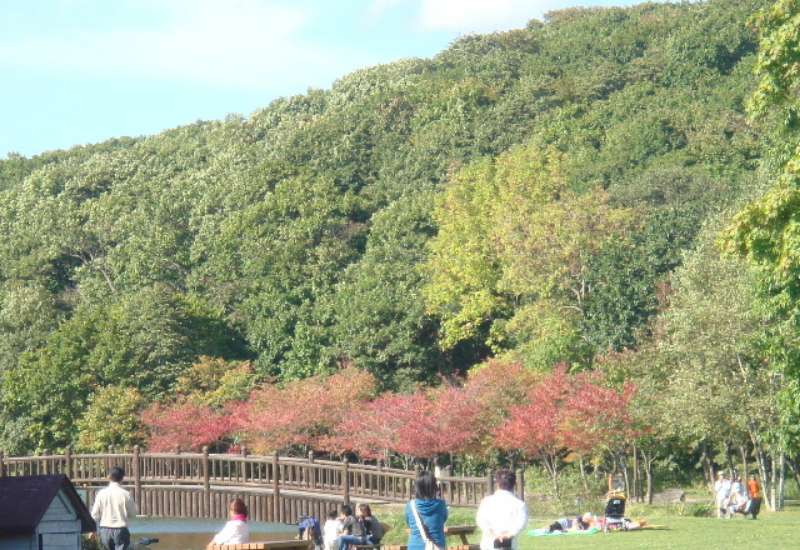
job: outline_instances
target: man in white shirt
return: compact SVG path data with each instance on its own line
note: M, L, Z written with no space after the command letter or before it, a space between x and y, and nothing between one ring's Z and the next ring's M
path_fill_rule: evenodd
M488 496L483 499L478 509L476 521L482 532L481 550L492 550L496 548L508 548L516 550L518 546L517 536L527 524L527 512L525 503L514 495L513 491L516 480L514 472L507 469L497 471L495 478L497 489L494 494Z
M120 484L124 477L125 471L116 465L109 472L109 485L97 493L92 509L91 514L97 524L100 543L109 550L130 550L130 534L127 527L129 518L137 515L137 508L129 492L122 488Z

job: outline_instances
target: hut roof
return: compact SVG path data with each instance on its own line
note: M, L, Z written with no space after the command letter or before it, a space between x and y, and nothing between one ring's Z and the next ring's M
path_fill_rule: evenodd
M81 522L81 532L89 532L95 530L95 524L86 506L78 494L69 478L65 475L23 476L0 477L0 537L16 535L34 534L36 528L55 497L62 489L76 511Z

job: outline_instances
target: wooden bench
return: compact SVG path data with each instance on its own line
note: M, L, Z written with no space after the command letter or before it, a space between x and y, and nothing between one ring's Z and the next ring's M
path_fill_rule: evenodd
M282 540L280 541L260 541L237 544L213 544L206 547L211 550L313 550L313 542L306 540Z

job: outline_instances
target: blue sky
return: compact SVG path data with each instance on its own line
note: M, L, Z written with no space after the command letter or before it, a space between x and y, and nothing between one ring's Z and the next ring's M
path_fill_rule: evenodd
M0 159L13 151L29 156L43 151L99 141L112 137L148 134L197 120L221 118L230 113L249 114L277 97L305 92L310 87L328 87L335 79L355 69L408 57L430 57L460 35L522 27L530 18L540 18L548 11L578 5L618 5L635 3L626 0L68 0L3 0L0 11Z

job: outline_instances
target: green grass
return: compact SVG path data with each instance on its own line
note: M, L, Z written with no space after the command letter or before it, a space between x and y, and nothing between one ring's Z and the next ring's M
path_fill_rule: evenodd
M555 550L578 549L605 550L643 549L664 550L693 549L714 550L787 549L800 548L800 510L796 509L779 513L763 512L756 521L739 517L731 520L722 520L706 517L687 517L664 513L652 507L645 516L649 523L664 527L660 529L627 532L599 533L591 536L539 537L521 536L520 550ZM406 535L402 507L396 506L375 507L375 514L381 521L393 525L386 537L385 542L389 544L404 543ZM449 524L474 524L474 509L451 509ZM548 517L537 517L534 509L528 529L543 527L556 518ZM477 543L479 537L476 533L469 541ZM640 517L632 513L631 517Z

